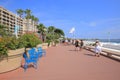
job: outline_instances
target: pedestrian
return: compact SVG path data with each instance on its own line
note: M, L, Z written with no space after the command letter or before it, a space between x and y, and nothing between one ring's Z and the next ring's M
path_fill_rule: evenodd
M80 45L79 46L81 51L83 48L84 44L83 40L80 40Z
M75 43L75 51L79 51L79 40L76 40Z
M101 49L101 45L99 41L100 40L96 40L95 45L95 56L99 57L102 50Z

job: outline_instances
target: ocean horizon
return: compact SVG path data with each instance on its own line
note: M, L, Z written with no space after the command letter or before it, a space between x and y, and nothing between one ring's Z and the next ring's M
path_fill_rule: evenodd
M120 39L98 39L102 45L102 47L113 49L118 50L120 50ZM89 41L93 43L97 40L95 39L87 39L87 41Z
M120 39L84 39L90 41L94 41L99 40L101 42L114 43L120 43Z

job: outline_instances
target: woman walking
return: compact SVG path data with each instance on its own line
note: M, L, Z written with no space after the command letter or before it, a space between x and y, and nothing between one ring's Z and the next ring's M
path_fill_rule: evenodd
M96 39L95 46L95 56L99 57L102 50L101 49L101 45L99 41L97 40Z

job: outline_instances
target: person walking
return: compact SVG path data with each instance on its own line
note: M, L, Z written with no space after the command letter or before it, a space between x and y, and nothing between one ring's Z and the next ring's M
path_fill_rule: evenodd
M83 48L84 44L83 40L80 40L80 46L79 44L80 50L80 52Z
M75 43L75 51L79 51L79 40L76 40Z
M96 39L95 46L95 56L99 57L102 50L101 49L101 45L99 41L97 40Z

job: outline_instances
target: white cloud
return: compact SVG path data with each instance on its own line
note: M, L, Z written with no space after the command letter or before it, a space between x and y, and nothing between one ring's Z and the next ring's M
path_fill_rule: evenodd
M89 26L94 27L98 24L95 22L87 22L81 21L80 24L85 26Z
M96 22L100 25L109 24L120 24L120 18L110 18L112 19L107 19L99 20Z
M96 22L93 22L89 23L89 26L95 27L97 25Z
M81 25L86 26L95 27L99 25L104 25L115 24L119 24L120 26L120 18L113 18L109 19L106 19L94 21L84 22L86 21L81 21L80 23Z

